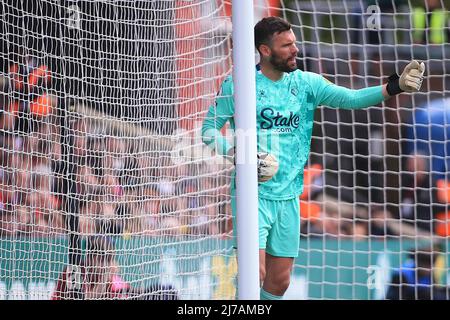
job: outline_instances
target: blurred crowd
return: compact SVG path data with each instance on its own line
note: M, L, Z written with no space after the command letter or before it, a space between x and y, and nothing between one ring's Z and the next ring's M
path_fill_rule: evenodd
M104 128L101 120L78 115L65 132L73 139L65 139L62 127L66 122L57 98L51 94L51 70L34 59L25 57L22 64L10 66L8 76L3 78L0 105L0 236L38 236L61 235L70 231L67 217L71 209L79 213L78 230L82 235L106 234L175 236L186 235L224 235L230 232L227 211L230 201L227 190L227 179L231 172L224 166L211 163L173 163L170 148L156 150L151 144L151 137L133 137L114 128ZM66 197L70 174L74 177L76 189ZM67 171L70 164L75 172ZM130 122L129 127L136 126Z
M305 187L305 191L301 197L302 235L321 236L347 238L357 240L365 240L369 237L376 239L397 239L401 237L412 239L432 239L436 240L440 237L447 237L450 231L447 212L448 200L445 196L450 189L449 185L441 186L442 179L435 180L429 172L429 157L422 154L412 154L406 157L403 170L400 174L401 187L399 187L400 197L398 205L380 204L376 202L358 203L346 201L345 197L337 197L331 192L325 192L323 169L318 163L306 169L306 177L313 176ZM396 210L391 210L393 206Z
M154 145L149 131L144 137L128 134L140 125L136 120L113 127L106 127L100 115L77 117L68 122L64 111L69 108L54 89L55 79L52 66L22 52L17 60L7 62L0 83L0 236L45 236L66 234L70 229L67 217L71 209L79 213L78 232L84 235L106 234L172 236L226 236L232 233L229 187L232 168L228 165L215 163L211 160L174 162L169 144L164 148ZM301 236L334 237L356 239L381 238L448 236L450 232L446 208L450 194L446 179L448 154L446 144L447 117L449 72L445 68L448 59L430 59L429 63L437 63L441 69L429 69L431 76L424 83L424 91L431 92L411 98L405 94L385 105L386 110L374 109L354 112L329 110L318 111L313 136L310 164L305 170L305 191L301 197ZM365 9L374 1L360 1L361 10L354 10L351 21L353 32L349 33L352 44L369 45L361 51L375 47L375 55L362 59L345 48L344 57L318 59L314 52L300 52L311 57L300 57L306 70L335 75L334 83L355 87L352 76L367 83L386 74L382 64L393 70L392 63L377 46L384 43L386 33L374 30L365 35L361 30ZM414 31L404 28L399 31L409 33L414 44L447 44L449 37L448 18L442 1L431 0L415 7L412 17ZM397 9L394 5L405 1L377 1L383 13L389 12L392 18ZM76 187L68 196L69 166L76 169L72 174ZM317 10L321 16L327 16L326 8ZM341 52L337 46L331 51L334 56ZM395 154L390 150L396 138L394 149L402 149ZM418 120L424 132L415 129ZM314 43L323 43L323 39L310 39ZM442 115L437 118L430 117L430 113ZM386 45L383 50L389 51L393 46ZM369 80L365 73L376 75Z
M62 116L57 114L59 103L50 90L51 74L48 68L28 59L24 65L30 66L20 73L18 68L10 68L9 82L3 82L0 123L0 236L39 235L61 235L70 231L67 219L69 209L68 198L79 214L78 231L84 235L106 234L141 235L229 235L231 231L231 214L229 190L230 177L232 168L228 165L215 163L210 160L175 162L171 151L156 148L145 137L135 138L113 128L102 128L101 119L80 116L73 121L67 131L72 137L73 148L69 150L62 134ZM415 121L431 119L429 123L423 122L425 133L410 129L405 138L405 154L401 156L401 162L398 211L393 212L390 207L376 201L359 202L346 200L346 191L329 192L323 162L313 163L305 169L305 192L301 195L302 236L337 237L363 240L369 237L429 237L433 235L447 236L450 229L446 224L446 193L450 188L445 183L447 149L444 130L449 100L438 100L432 105L434 113L439 111L441 116L434 120L428 116L428 105L416 109ZM76 190L66 197L68 170L69 163L74 165ZM37 90L30 79L37 69L39 73L34 81L39 85ZM432 132L434 136L424 136L433 125L437 126ZM428 153L430 145L436 154Z
M227 221L225 213L229 200L227 196L226 173L221 177L216 175L219 170L209 167L205 169L203 164L188 164L178 165L170 164L170 157L160 152L157 159L145 153L140 154L132 148L135 142L111 136L91 136L80 130L82 119L75 126L74 151L69 160L75 165L76 193L69 194L79 215L78 231L84 235L108 234L188 235L193 234L213 235L225 232ZM35 131L24 134L4 134L0 151L1 160L0 177L0 210L0 232L2 236L26 235L54 235L63 234L69 231L66 218L68 210L65 193L67 181L63 168L67 165L62 150L61 136L57 125L43 121Z

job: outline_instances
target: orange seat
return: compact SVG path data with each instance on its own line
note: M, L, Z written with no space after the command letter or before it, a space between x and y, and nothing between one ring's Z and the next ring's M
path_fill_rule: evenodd
M309 220L314 221L319 219L321 214L321 209L320 205L314 203L310 203L306 201L300 200L300 215L302 219L306 219Z
M435 231L438 236L444 237L448 237L450 234L450 213L448 212L441 212L436 215L436 220Z
M311 166L305 167L304 172L304 190L300 197L300 212L301 218L311 220L316 220L320 218L321 210L321 206L317 204L308 202L311 189L311 185L315 178L321 175L323 169L320 164L314 164Z
M49 82L51 78L51 74L47 66L43 65L42 65L37 68L31 71L31 72L28 77L28 85L30 88L38 85L41 79L45 84L45 82Z
M313 164L312 166L306 167L305 166L304 173L304 190L301 196L300 195L300 199L304 200L308 199L309 194L310 192L311 184L318 175L319 177L322 173L322 166L319 164Z
M47 93L45 93L40 96L39 96L30 103L30 112L35 115L40 116L46 116L52 112L53 103L52 100Z
M450 182L446 182L445 179L441 179L436 182L437 190L437 197L440 202L445 203L449 203L450 201Z

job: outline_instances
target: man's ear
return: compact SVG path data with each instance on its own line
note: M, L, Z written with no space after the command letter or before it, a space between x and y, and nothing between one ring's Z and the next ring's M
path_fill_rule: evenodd
M260 55L266 57L270 56L271 54L271 50L269 46L264 44L261 44L259 47Z

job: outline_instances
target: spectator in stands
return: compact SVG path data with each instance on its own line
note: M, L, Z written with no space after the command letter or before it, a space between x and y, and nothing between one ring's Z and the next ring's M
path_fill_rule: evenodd
M160 202L161 206L159 235L167 236L179 236L186 233L186 228L180 220L180 212L178 207L179 203L178 199L175 195L171 196L163 195L160 192Z
M33 224L34 232L37 233L50 234L51 229L49 224L57 221L53 221L50 217L59 217L53 213L57 210L57 203L52 194L52 172L47 160L33 167L31 175L31 183L29 195L29 205L33 213ZM59 221L58 221L58 228L63 224Z
M109 199L110 197L104 194L100 196L99 203L100 210L99 215L96 220L96 229L98 233L115 235L113 234L121 234L123 231L123 222L121 218L117 215L118 211L118 202L114 200Z
M142 230L145 234L152 235L156 235L161 227L161 214L160 216L161 211L159 194L156 188L152 186L147 186L144 190L144 195L145 199L143 199L142 211L140 213L138 218L142 219Z
M6 77L0 76L0 130L2 133L0 136L0 146L8 150L12 150L14 147L14 129L15 115L9 112L10 98L8 94L10 89L9 86L9 82Z
M104 236L96 236L87 238L86 258L82 260L80 268L80 277L81 299L120 299L126 297L126 293L130 288L130 284L122 279L115 256L115 249L113 244L109 238ZM68 273L68 267L63 272L58 280L55 291L52 296L52 300L63 300L72 299L73 296L68 285L68 278L77 279Z
M438 98L433 100L425 105L419 106L415 109L411 118L406 125L405 136L403 148L404 155L412 155L418 153L430 157L429 170L432 174L432 179L433 183L440 179L445 179L450 167L450 159L448 156L450 153L450 140L446 137L450 137L450 127L446 124L450 123L450 98Z
M34 132L22 138L21 137L22 144L14 147L14 149L3 154L2 161L1 182L0 186L1 192L1 205L7 215L3 215L7 223L12 223L16 225L7 232L17 235L32 235L43 234L50 235L56 232L61 234L63 227L63 216L59 210L60 203L53 193L53 174L48 155L50 153L48 136L41 132ZM40 129L46 128L44 124Z
M74 126L73 128L76 133L74 137L73 151L76 158L83 158L87 155L88 147L87 142L88 144L88 140L86 136L87 130L86 121L81 120L74 122Z
M402 171L401 205L400 212L400 217L403 221L413 225L431 235L433 232L432 220L434 216L434 205L437 201L435 192L431 187L431 181L429 161L426 155L418 154L407 157L405 167Z
M450 291L447 287L440 285L437 276L436 267L438 260L443 258L436 248L430 250L429 248L421 248L410 253L409 257L393 275L391 282L386 295L386 299L393 300L450 300Z
M80 202L80 212L78 226L79 232L84 235L91 235L96 233L97 229L97 225L96 223L101 213L100 197L101 193L101 190L98 186L96 190L95 188L95 193L85 194L82 198Z
M29 234L29 229L32 224L28 201L28 197L30 190L30 184L31 178L30 171L27 167L27 163L23 161L23 155L20 149L14 152L14 148L9 150L7 146L1 153L0 186L0 206L2 230L1 233L4 236L8 235L12 236Z
M448 124L450 120L450 98L438 98L430 102L426 105L417 107L406 127L406 133L403 148L403 153L408 157L415 157L420 156L425 159L418 162L415 166L422 166L421 171L427 172L426 178L419 176L423 183L422 187L429 188L426 190L419 190L415 192L432 198L431 200L417 199L418 202L424 203L422 210L427 211L427 204L432 203L433 207L428 209L432 218L436 218L440 219L447 214L446 206L450 200L442 196L442 191L444 195L449 188L447 181L450 164L448 155L450 150L450 143L448 139L450 132ZM444 226L439 226L433 225L433 231L439 230L438 234L442 236L446 236L449 234L444 230L448 228ZM446 220L441 222L447 224ZM426 160L426 163L420 164Z
M77 176L79 180L78 182L79 186L79 193L85 195L94 194L98 192L96 191L100 185L100 181L99 177L95 174L93 169L89 166L82 163L80 163L78 167L79 172Z
M95 135L96 136L91 136L87 138L87 165L92 169L95 176L98 177L100 184L102 184L104 175L104 171L105 165L104 167L105 144L105 139L103 136L99 136Z
M162 170L161 176L157 184L159 193L161 209L161 219L160 224L161 228L160 231L162 235L178 236L185 233L182 223L179 218L179 212L182 211L180 198L176 195L176 184L178 172L176 167L168 163Z
M125 146L124 142L119 139L112 137L107 137L106 139L104 156L103 157L104 176L103 181L106 189L106 193L112 200L114 199L118 200L123 194L123 189L120 183L120 173L124 166L123 157L125 153Z
M118 211L118 202L110 201L104 192L104 186L97 186L94 190L94 194L89 194L84 196L80 204L79 228L79 232L87 235L94 234L98 234L98 233L111 235L115 234L119 234L123 232L123 219L117 215Z
M190 222L191 226L191 233L199 235L211 235L218 234L219 230L218 227L219 211L219 207L217 203L217 196L206 196L200 203L199 207L191 211Z
M161 219L160 229L158 234L162 236L172 236L174 237L184 235L186 234L186 230L184 226L179 221L178 217L171 215L173 216L165 215L167 216L162 216Z
M367 224L363 219L358 219L361 210L349 203L346 203L325 192L323 184L324 184L323 177L324 175L323 168L320 164L316 163L304 168L304 191L300 198L301 230L302 236L306 235L324 237L345 237L356 240L363 240L368 236Z
M123 168L120 174L120 185L124 188L124 192L126 193L132 190L137 190L142 185L141 182L142 177L140 169L141 169L134 149L130 148L129 153L125 158L124 156L123 164Z
M0 211L0 237L29 236L31 232L32 222L32 217L30 209L28 207L21 205L15 206L8 206Z
M0 211L0 238L7 237L11 237L16 235L16 228L17 224L15 220L14 214L3 209L1 210Z
M9 65L9 76L11 80L11 93L13 98L8 107L8 113L15 115L15 129L16 133L23 134L34 131L40 126L42 119L53 113L57 105L57 101L55 97L49 93L52 77L50 68L35 57L31 56L22 50L17 56L16 62Z
M368 234L368 227L367 220L356 219L354 220L347 219L339 219L337 222L338 229L337 230L336 236L346 239L354 241L362 241L367 240Z
M162 222L163 218L176 215L174 207L165 206L165 210L162 215L162 209L161 202L166 201L161 199L162 198L156 185L149 184L141 188L126 188L123 200L118 206L116 211L116 215L119 220L123 221L123 232L127 234L131 233L136 234L157 235L161 234Z
M440 0L424 0L423 5L415 6L412 18L413 26L413 39L415 43L424 44L445 44L450 37L450 16L447 11L450 8L445 8L445 2Z
M433 220L436 212L439 208L437 205L437 196L436 192L430 185L429 162L427 157L421 154L407 156L401 175L401 200L399 216L395 215L381 206L373 206L371 212L371 234L377 236L397 236L401 235L415 237L430 237L434 232Z
M322 206L316 201L319 194L323 192L323 168L321 164L316 163L305 167L304 174L304 190L300 197L301 232L301 234L312 234L316 235L320 234L324 231L324 227L326 223L324 215L326 210L322 210Z
M352 233L351 235L353 240L358 241L367 241L368 239L369 232L368 231L368 224L367 220L363 220L357 219L353 224L353 228Z

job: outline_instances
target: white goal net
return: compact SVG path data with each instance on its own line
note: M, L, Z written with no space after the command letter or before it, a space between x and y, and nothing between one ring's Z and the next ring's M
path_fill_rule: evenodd
M200 127L209 106L213 104L222 80L232 72L231 49L231 1L219 0L94 0L50 0L24 1L4 0L0 5L0 108L0 299L235 299L237 263L231 241L230 179L233 168L212 152L201 142ZM301 231L300 250L285 299L449 299L448 212L447 145L450 98L449 1L377 0L333 1L255 0L255 21L266 15L277 15L290 21L297 38L299 69L319 73L336 84L355 89L384 83L390 74L401 71L412 58L424 61L428 69L421 93L399 95L376 107L354 111L321 107L316 111L310 159L305 170L305 191L301 197Z
M9 299L175 299L233 299L235 294L234 280L237 270L231 246L227 240L231 231L229 186L230 166L222 165L211 152L205 160L198 127L203 113L214 101L218 86L231 69L229 20L223 3L212 1L50 1L5 1L1 3L2 80L1 159L0 298Z
M448 131L450 83L449 71L450 65L450 3L446 1L280 1L278 14L291 22L298 41L300 69L318 73L338 85L356 89L385 83L392 73L401 71L411 59L423 60L427 66L426 77L421 92L413 95L401 94L377 106L353 111L321 107L316 111L311 150L305 181L305 191L301 197L301 248L293 274L294 279L286 297L317 299L449 299L448 282L448 253L447 178L449 153L448 144Z

